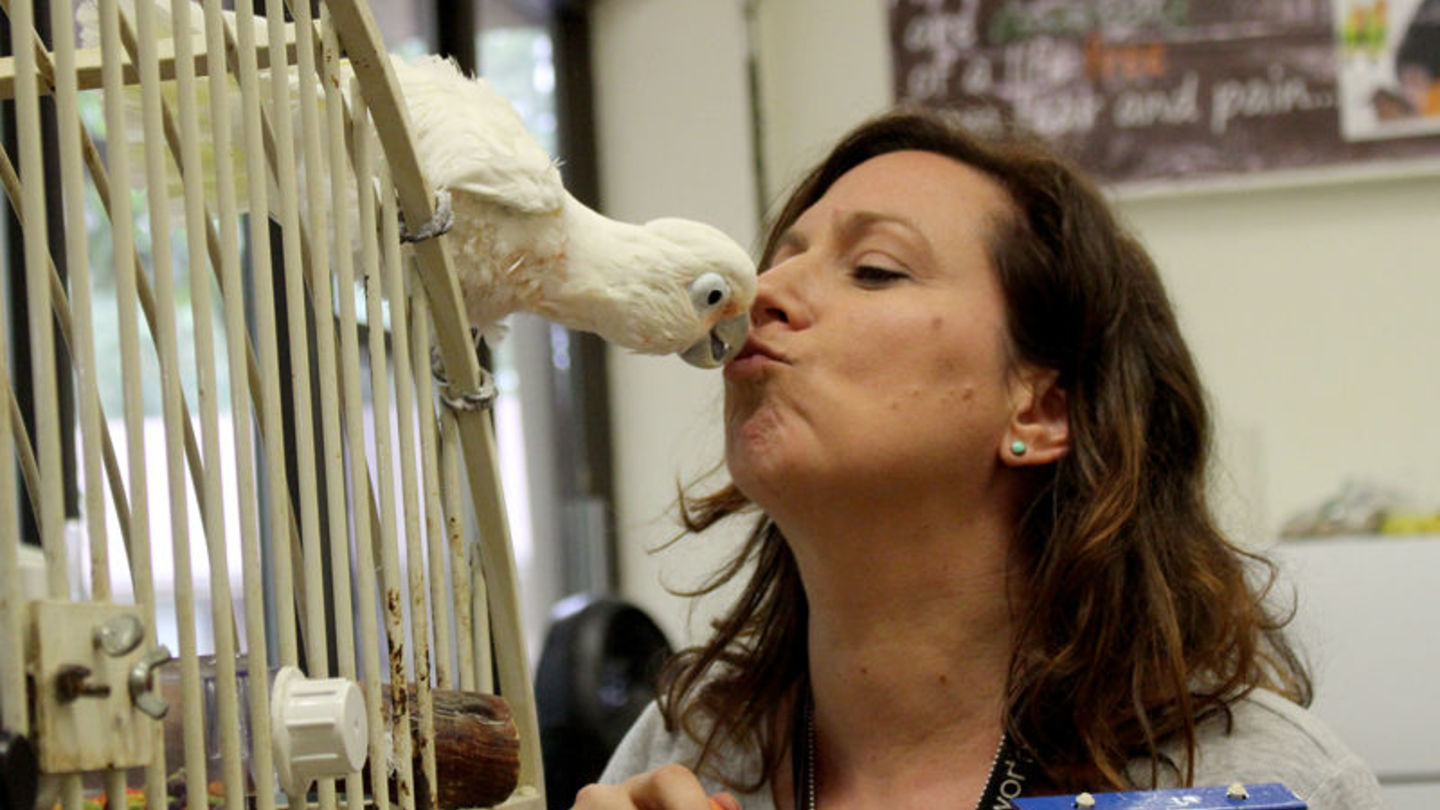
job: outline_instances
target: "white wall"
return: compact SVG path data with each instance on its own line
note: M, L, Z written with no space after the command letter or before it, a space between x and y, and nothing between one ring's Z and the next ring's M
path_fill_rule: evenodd
M1440 507L1440 423L1433 417L1440 394L1440 327L1434 303L1440 299L1440 178L1430 177L1127 202L1121 206L1162 267L1188 339L1207 382L1222 430L1222 462L1249 496L1251 540L1264 540L1290 515L1331 495L1348 475L1408 490L1430 508Z
M824 0L785 0L778 2L760 0L753 32L760 63L760 109L763 122L762 146L767 197L773 204L790 184L822 158L836 139L859 122L890 105L892 76L885 41L887 28L885 3Z
M602 0L593 4L595 82L602 203L608 216L638 222L659 216L688 216L713 223L747 246L754 242L757 220L750 144L744 20L740 4L729 0ZM668 594L662 586L693 587L700 575L721 560L728 544L713 540L697 550L693 542L656 556L649 551L675 536L677 524L673 511L677 481L690 479L720 461L719 405L722 393L720 375L691 368L673 358L647 357L612 349L609 360L616 460L617 520L621 541L620 572L624 594L653 614L675 643L695 637L687 628L686 601ZM694 625L700 634L707 625L701 617Z

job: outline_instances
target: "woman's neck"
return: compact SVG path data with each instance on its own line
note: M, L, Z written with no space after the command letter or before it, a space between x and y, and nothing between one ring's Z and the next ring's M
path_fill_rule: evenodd
M821 777L831 798L826 806L891 806L947 799L979 795L1000 738L1006 678L1012 645L1014 608L1022 598L1007 520L930 522L913 510L908 520L895 516L860 533L829 537L807 535L796 547L810 609L808 644ZM948 525L952 530L942 535L926 527Z

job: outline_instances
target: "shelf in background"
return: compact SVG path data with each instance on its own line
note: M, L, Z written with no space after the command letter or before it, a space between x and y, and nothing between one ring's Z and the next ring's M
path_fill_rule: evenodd
M1266 551L1282 567L1279 595L1288 600L1292 585L1298 602L1292 635L1313 667L1317 694L1312 708L1378 773L1396 810L1406 807L1440 806L1440 535L1380 535L1286 539Z

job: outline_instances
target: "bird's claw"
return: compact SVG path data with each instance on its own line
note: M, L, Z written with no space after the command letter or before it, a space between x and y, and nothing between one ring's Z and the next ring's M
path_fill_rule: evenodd
M475 390L451 395L447 386L442 386L440 393L440 399L448 407L456 411L486 410L492 406L497 396L497 390L493 376L488 370L481 368L481 379L479 387Z
M444 387L448 385L448 380L445 371L443 356L437 345L431 349L431 368L432 376L437 383Z
M440 400L453 410L464 411L490 408L498 393L492 374L482 365L479 369L481 377L479 386L476 390L452 394L450 390L450 384L445 372L443 358L437 346L431 351L431 374L440 386ZM471 337L476 341L478 350L479 331L471 326Z
M454 214L452 206L450 193L444 188L436 189L435 202L435 212L431 219L425 222L412 232L405 227L402 217L400 240L404 243L415 243L442 235L452 228L454 221Z
M431 366L432 376L443 386L448 385L448 379L445 373L444 360L439 346L431 346ZM469 330L474 350L478 357L479 354L481 336L479 328L470 325ZM482 365L481 372L486 373Z

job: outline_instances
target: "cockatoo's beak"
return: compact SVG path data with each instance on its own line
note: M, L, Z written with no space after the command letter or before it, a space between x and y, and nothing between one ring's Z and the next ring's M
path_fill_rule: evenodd
M737 354L745 344L749 329L749 313L742 313L728 319L718 322L705 337L680 353L681 358L693 366L707 369L722 366Z

